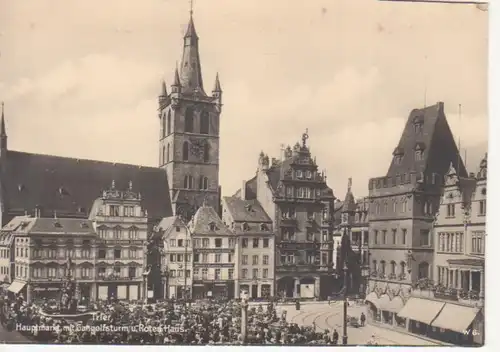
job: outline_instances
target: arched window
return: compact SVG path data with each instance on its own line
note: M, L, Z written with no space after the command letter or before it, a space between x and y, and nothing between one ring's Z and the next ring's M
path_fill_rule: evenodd
M385 261L381 261L380 264L380 273L385 274L386 270L385 263L386 265Z
M403 260L400 264L400 275L405 275L406 273L406 264Z
M201 115L200 126L200 133L203 134L209 134L210 116L208 112L204 111Z
M372 271L375 272L377 271L377 262L378 261L374 260L372 262Z
M166 162L168 163L170 160L170 144L167 144L166 157Z
M428 278L429 274L429 264L426 262L420 262L418 266L418 278L420 279L424 278Z
M166 117L165 112L162 116L162 137L165 137L167 132L166 127Z
M185 132L193 132L194 120L194 113L193 108L189 107L186 109L185 116Z
M194 180L193 176L189 175L186 175L184 178L184 188L189 189L193 189Z
M396 273L396 263L395 261L391 261L390 266L390 273L393 275L397 274Z
M167 134L168 136L171 132L171 112L169 109L168 113L167 128Z
M208 142L207 141L204 145L204 149L203 154L204 162L209 162L210 158L210 146Z
M183 157L183 161L188 161L189 155L189 144L186 140L183 145L183 154L182 152Z
M166 156L166 151L165 146L163 146L162 151L161 164L165 164Z
M208 188L208 178L203 176L200 176L199 181L199 189L202 190L207 190Z

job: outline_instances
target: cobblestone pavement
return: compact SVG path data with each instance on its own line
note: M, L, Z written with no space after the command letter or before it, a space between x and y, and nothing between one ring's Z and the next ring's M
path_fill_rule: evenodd
M300 311L295 310L295 306L282 306L278 305L277 310L280 317L283 310L287 310L287 321L301 325L306 325L311 326L315 322L317 331L323 331L327 329L331 332L336 329L340 336L340 341L343 331L343 302L332 302L329 306L328 302L316 302L305 305L301 305ZM353 345L366 345L373 335L375 335L375 339L379 345L439 346L429 341L393 330L380 328L372 325L356 328L348 327L348 344ZM353 305L348 308L348 315L360 317L362 311L366 313L366 307Z
M0 343L11 344L29 344L33 343L32 341L27 338L17 331L9 331L0 324Z

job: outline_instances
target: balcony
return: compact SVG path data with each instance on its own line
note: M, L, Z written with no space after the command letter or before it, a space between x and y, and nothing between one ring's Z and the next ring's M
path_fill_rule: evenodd
M286 264L281 263L276 267L276 271L279 272L304 272L319 271L320 269L320 264L312 264L308 263L300 264L290 264L286 263Z
M415 297L438 300L445 301L452 301L464 305L474 307L484 307L484 299L477 291L471 290L471 291L452 288L447 288L440 285L430 287L426 288L414 288L410 294Z
M284 227L295 227L297 226L297 222L296 218L288 217L283 217L282 216L280 225Z
M279 249L290 250L318 250L322 247L320 242L310 241L302 241L286 240L282 240L277 244Z

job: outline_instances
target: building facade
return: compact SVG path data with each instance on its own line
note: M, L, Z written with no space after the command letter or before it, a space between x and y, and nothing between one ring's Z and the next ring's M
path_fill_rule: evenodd
M273 223L260 204L257 200L246 200L243 192L239 197L224 197L222 204L222 221L229 227L236 237L235 258L235 297L240 297L240 292L245 291L248 293L250 298L265 298L274 296L275 251Z
M115 298L122 300L136 300L147 297L147 277L142 275L146 272L146 244L148 233L148 217L147 210L142 207L142 196L133 189L133 184L131 180L127 189L123 190L117 189L114 181L112 181L111 187L107 190L95 201L90 213L90 218L98 235L96 239L95 256L96 273L95 278L95 297L99 299Z
M191 297L193 264L192 257L193 249L192 244L192 238L190 229L179 216L173 216L162 220L158 227L162 234L163 241L164 245L163 249L162 266L165 272L165 294L164 298L173 298L178 299Z
M15 291L19 285L14 285L12 288L10 287L15 277L15 249L14 232L28 216L20 216L16 217L0 230L0 274L1 286L3 293L8 294L17 293Z
M195 29L193 18L191 17L184 38L183 51L180 70L176 67L170 93L163 81L159 101L160 138L159 145L159 166L166 170L174 214L182 215L188 222L204 201L211 206L219 213L220 205L219 168L219 152L220 116L222 105L222 92L219 79L217 74L211 95L207 94L204 89L199 52L199 38Z
M406 326L407 321L396 316L408 299L411 289L411 284L421 280L432 279L432 271L434 252L432 236L434 218L439 206L444 177L451 163L466 178L467 174L445 116L443 102L421 109L414 109L410 114L400 140L393 153L392 161L386 176L370 179L369 186L370 209L369 216L369 246L371 271L366 300L370 302L369 320L393 326Z
M275 275L276 287L275 292L277 296L311 298L327 297L334 290L334 260L333 256L334 204L335 198L332 191L327 185L325 173L318 171L318 166L307 145L308 134L304 132L301 143L296 143L293 148L289 147L283 150L281 159L271 159L262 152L259 157L258 169L254 178L244 184L245 200L257 199L262 207L272 220L275 231ZM241 196L243 190L239 190L235 196Z
M227 226L222 221L213 207L205 203L197 211L188 226L192 237L193 253L192 298L197 299L211 297L235 298L235 260L236 238Z

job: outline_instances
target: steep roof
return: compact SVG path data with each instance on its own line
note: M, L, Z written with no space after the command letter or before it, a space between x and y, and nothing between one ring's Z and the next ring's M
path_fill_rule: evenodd
M268 223L272 223L272 221L262 207L259 201L255 199L249 200L242 200L241 198L231 197L224 197L223 199L227 206L227 209L230 213L232 217L235 222L251 222Z
M182 87L182 93L189 94L197 93L203 96L206 96L203 86L203 82L200 59L198 41L198 37L195 30L193 18L191 16L184 39L184 45L180 71L180 80Z
M38 218L21 216L15 218L3 228L6 229L13 228L10 224L14 224L14 230L16 233L35 234L60 235L87 235L94 236L95 232L92 221L85 219L59 218Z
M215 210L211 207L205 204L204 203L197 211L194 216L189 225L194 236L195 235L216 235L229 236L233 235L220 218Z
M440 102L435 105L419 109L412 110L409 116L400 140L393 153L394 157L387 172L387 176L392 176L401 175L412 171L419 173L436 173L442 175L446 173L450 161L453 161L455 167L463 177L467 177L467 173L460 157L450 128L446 120L444 112L444 104ZM416 154L417 149L422 152L422 157L418 158Z
M86 218L95 200L101 195L103 190L108 189L114 179L117 188L126 189L131 180L135 190L141 194L143 207L147 211L150 218L159 219L172 214L167 177L164 170L157 168L134 165L43 155L13 151L8 151L5 159L2 160L1 171L1 197L4 214L14 215L27 213L31 214L36 207L41 207L41 216L53 216L55 211L59 217L82 217Z

